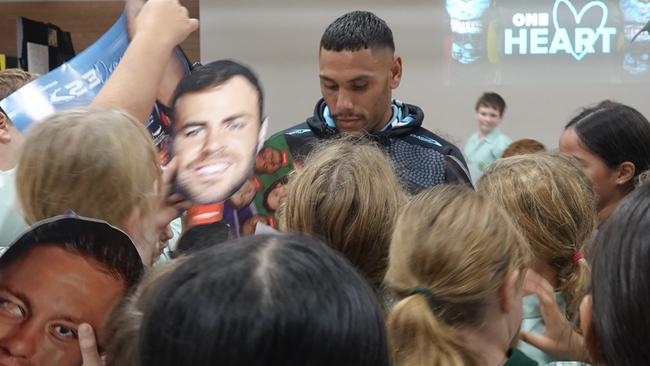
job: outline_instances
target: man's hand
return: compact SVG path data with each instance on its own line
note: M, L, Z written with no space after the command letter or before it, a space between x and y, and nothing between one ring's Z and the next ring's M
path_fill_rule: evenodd
M524 283L524 290L528 293L535 294L539 299L540 305L540 309L545 325L545 331L541 335L528 332L521 332L521 339L547 353L564 360L590 361L584 342L583 336L575 330L573 326L565 317L555 299L554 289L548 281L532 270L528 270L526 276Z

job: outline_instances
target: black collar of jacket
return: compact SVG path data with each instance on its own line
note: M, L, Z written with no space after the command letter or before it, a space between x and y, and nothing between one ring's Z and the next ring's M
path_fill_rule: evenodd
M403 115L412 117L414 121L406 125L394 128L374 134L367 133L368 138L382 144L389 142L391 138L403 136L410 134L421 126L424 116L423 111L417 106L404 103L398 102L403 109ZM339 135L339 131L335 128L329 126L324 119L323 115L326 104L324 100L320 99L315 107L313 116L307 119L306 123L315 135L319 138L331 138Z

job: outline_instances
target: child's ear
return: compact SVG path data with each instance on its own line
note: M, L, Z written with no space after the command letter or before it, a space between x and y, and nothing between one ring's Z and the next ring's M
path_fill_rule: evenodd
M10 123L8 118L4 113L0 112L0 143L5 144L7 144L11 142L11 134L9 130L9 125Z
M636 168L633 162L625 161L618 166L616 170L617 178L616 183L620 185L625 185L633 179L636 173Z
M521 306L521 302L518 302L519 298L517 295L521 290L521 286L519 285L520 279L520 270L515 270L510 273L507 277L505 282L499 290L499 301L502 312L508 313L516 307Z

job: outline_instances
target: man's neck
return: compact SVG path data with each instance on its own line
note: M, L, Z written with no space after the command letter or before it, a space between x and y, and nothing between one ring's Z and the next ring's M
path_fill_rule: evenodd
M376 127L374 131L371 131L372 134L376 134L383 130L393 119L394 117L394 110L392 101L391 99L391 104L390 102L389 107L385 113L384 116L383 120L384 122Z

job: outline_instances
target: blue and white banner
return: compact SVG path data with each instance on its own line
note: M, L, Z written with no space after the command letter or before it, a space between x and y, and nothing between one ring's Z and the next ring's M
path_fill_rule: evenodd
M126 14L122 14L115 24L97 41L70 61L66 63L26 85L0 102L0 106L20 131L24 131L33 123L41 120L57 111L73 107L89 105L117 66L129 43L126 21Z

